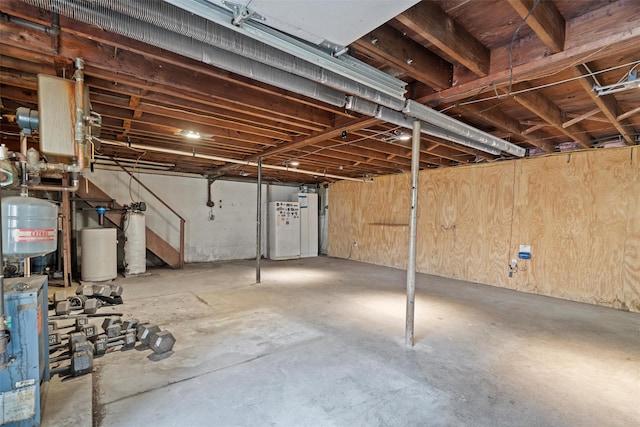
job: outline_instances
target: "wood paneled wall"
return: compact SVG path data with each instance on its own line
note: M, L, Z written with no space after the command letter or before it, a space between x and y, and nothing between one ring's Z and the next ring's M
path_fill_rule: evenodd
M640 311L640 158L638 146L618 149L579 152L490 164L422 171L419 184L417 268L421 272L633 311ZM330 187L328 255L399 268L407 268L410 175L379 177L373 183L339 182ZM532 260L518 260L520 270L509 278L509 261L517 256L520 244L532 245Z

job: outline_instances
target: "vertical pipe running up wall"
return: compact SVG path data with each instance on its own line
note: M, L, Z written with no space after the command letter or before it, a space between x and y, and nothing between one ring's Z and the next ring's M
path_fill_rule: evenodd
M0 370L6 369L6 348L8 340L5 331L6 324L4 298L4 268L3 257L2 240L3 238L1 225L2 221L1 208L0 211ZM0 195L0 206L1 204L1 197Z
M257 180L257 215L256 248L256 284L261 282L260 272L261 248L262 226L261 228L262 206L262 157L258 157Z
M416 240L418 191L418 176L419 168L420 146L421 123L418 119L413 122L411 172L412 176L411 187L410 224L409 249L407 275L407 293L406 316L405 345L409 347L414 346L414 323L415 301L416 244Z

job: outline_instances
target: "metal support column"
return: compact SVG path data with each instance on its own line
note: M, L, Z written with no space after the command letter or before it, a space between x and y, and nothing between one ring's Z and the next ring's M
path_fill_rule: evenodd
M405 345L409 347L414 345L414 323L415 301L415 283L416 261L416 239L418 196L418 178L420 154L420 144L421 124L419 120L413 122L411 170L412 177L411 184L410 230L409 243L409 249L407 273L407 293L406 316Z
M261 282L260 272L261 248L262 226L261 228L262 210L262 157L258 157L257 178L257 215L256 246L256 284Z

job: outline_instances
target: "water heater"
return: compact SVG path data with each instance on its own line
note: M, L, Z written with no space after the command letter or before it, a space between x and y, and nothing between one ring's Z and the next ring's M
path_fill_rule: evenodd
M143 213L138 211L127 211L124 218L124 232L125 236L124 251L125 274L129 275L142 274L146 272L146 231L145 218Z

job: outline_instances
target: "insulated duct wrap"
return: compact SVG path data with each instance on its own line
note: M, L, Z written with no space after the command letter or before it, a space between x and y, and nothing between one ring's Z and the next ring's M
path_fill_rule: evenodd
M454 133L482 144L485 146L493 147L519 157L523 157L526 153L525 149L516 145L503 140L450 117L412 100L408 100L405 107L402 111L406 114L436 126L440 128Z
M359 99L352 96L348 96L345 108L352 111L370 116L375 117L379 107L377 104L364 100Z
M298 93L340 107L344 106L345 95L336 91L343 91L394 109L401 109L404 105L404 99L398 99L358 83L241 34L164 2L153 0L139 0L134 2L111 0L95 0L91 2L82 2L70 0L22 0L28 3L50 10L55 10L64 15L118 34L186 56L253 79Z
M468 147L486 152L495 155L499 155L500 151L498 148L487 146L468 138L463 137L459 135L440 128L429 123L421 122L421 133L460 144ZM404 114L381 107L380 107L376 113L375 117L389 123L409 129L412 129L414 119L407 118Z

